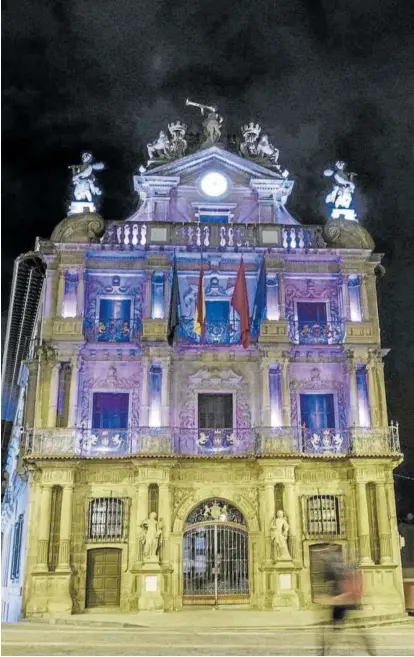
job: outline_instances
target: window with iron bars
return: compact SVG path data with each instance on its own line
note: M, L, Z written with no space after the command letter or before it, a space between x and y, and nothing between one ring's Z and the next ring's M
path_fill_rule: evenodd
M328 495L318 495L302 497L302 507L304 532L307 538L311 539L316 538L345 538L345 508L344 501L342 496Z
M87 532L87 540L97 542L121 542L127 540L129 500L126 498L106 497L104 498L95 498L90 501L88 507Z

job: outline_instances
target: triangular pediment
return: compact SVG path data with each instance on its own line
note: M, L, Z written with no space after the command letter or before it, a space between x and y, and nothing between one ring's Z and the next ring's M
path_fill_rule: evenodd
M206 169L217 167L225 171L230 175L240 176L246 178L266 178L270 180L279 180L283 181L285 179L279 173L222 148L213 146L205 150L201 150L177 160L162 164L144 172L143 177L147 178L164 176L167 177L180 177L182 183Z

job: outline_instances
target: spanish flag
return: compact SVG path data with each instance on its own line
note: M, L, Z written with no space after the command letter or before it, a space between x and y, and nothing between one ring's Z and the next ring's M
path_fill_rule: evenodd
M201 264L198 287L198 291L196 313L195 321L194 326L194 332L200 336L200 341L202 342L204 338L205 324L206 310L204 288L204 273L203 264Z

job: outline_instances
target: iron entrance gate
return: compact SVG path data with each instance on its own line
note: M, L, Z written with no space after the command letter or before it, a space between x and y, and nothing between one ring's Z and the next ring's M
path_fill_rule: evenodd
M249 602L248 561L248 536L243 517L237 509L218 500L214 500L202 505L193 511L187 520L188 529L184 532L183 554L184 604L224 604Z

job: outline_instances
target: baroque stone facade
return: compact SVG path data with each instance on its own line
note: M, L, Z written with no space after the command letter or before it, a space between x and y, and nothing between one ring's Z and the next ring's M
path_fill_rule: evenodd
M83 214L70 216L53 232L52 241L39 240L39 250L48 268L39 313L43 342L30 359L27 379L22 384L27 402L19 456L27 481L26 553L21 608L23 617L82 613L94 608L114 608L121 611L178 610L189 604L244 604L256 609L286 609L317 622L321 613L317 600L321 553L331 543L361 564L365 587L363 613L371 615L399 615L404 607L392 471L401 461L397 425L388 423L375 291L375 271L380 261L359 238L362 230L355 221L332 249L327 228L303 226L284 207L294 184L277 165L276 148L261 158L233 153L216 144L186 155L153 153L149 169L135 178L135 188L142 198L138 211L126 221L109 223ZM242 319L232 304L242 252L250 326L249 345L241 345ZM283 520L285 546L282 559L275 543L276 519ZM204 176L218 173L223 192L216 198ZM175 272L178 278L179 306L172 307ZM203 332L196 329L198 313L203 313ZM177 310L178 326L168 320Z

